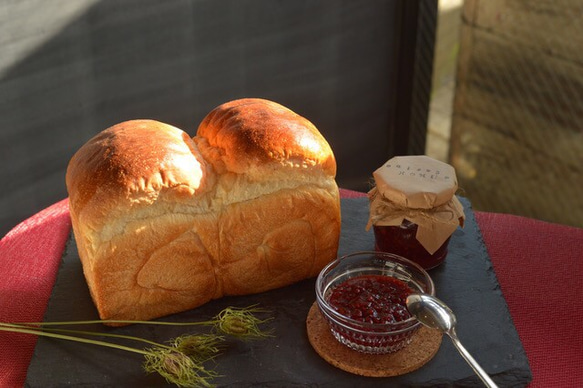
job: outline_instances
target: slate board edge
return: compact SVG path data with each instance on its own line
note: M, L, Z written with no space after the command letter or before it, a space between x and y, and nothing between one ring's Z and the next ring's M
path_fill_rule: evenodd
M510 312L509 307L499 282L491 259L488 252L483 236L483 234L476 220L471 202L466 198L460 198L465 208L469 208L473 210L469 213L472 220L469 224L474 228L480 248L485 256L488 257L490 276L494 277L498 286L498 290L502 296L502 300L508 312L508 319L516 330L516 326ZM525 381L527 384L531 382L533 378L529 360L523 346L521 349L521 354L526 361L527 371L517 368L515 373L522 377L523 381L517 382L518 386L523 386ZM520 334L516 331L516 334L521 342ZM496 375L491 376L495 377Z

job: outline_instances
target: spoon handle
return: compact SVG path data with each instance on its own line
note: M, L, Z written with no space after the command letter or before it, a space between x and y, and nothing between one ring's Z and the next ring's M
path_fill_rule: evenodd
M482 380L486 387L493 388L498 388L498 387L485 371L481 367L477 362L460 342L455 331L451 330L448 333L453 343L463 357L472 368L478 376Z

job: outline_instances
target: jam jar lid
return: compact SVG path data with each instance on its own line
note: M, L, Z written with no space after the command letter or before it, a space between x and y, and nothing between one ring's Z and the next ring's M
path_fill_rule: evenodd
M386 198L400 206L416 209L431 209L444 204L451 200L458 188L457 178L454 168L450 165L423 155L399 156L392 158L375 171L373 175L377 189Z

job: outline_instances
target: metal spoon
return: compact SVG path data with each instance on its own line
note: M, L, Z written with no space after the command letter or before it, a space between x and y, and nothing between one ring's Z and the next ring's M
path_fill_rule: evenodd
M406 302L409 312L419 320L423 324L428 327L440 330L449 336L459 352L477 374L487 387L497 388L497 386L484 370L480 366L460 342L455 331L456 322L456 317L450 308L437 298L427 294L412 294L407 297Z

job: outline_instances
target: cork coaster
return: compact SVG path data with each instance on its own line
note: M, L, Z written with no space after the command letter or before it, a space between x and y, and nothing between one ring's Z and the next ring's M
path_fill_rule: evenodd
M379 355L366 354L355 351L337 341L331 333L327 322L315 302L309 311L306 323L309 340L315 351L327 362L340 369L354 374L371 377L388 377L402 375L418 369L424 365L435 356L440 346L443 334L438 331L422 326L413 336L410 344L397 352Z

